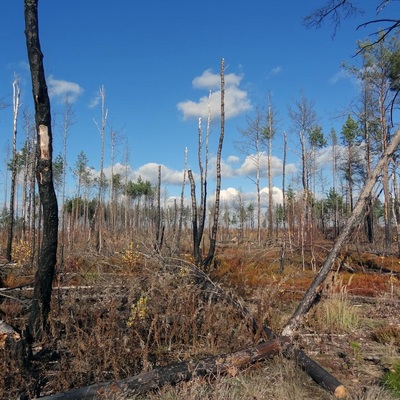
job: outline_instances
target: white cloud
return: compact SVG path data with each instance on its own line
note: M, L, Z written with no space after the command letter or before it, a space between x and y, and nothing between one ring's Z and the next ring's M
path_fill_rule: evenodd
M91 109L96 107L100 102L101 98L99 94L97 94L93 96L89 102L88 107L91 108Z
M345 70L342 68L334 74L329 80L329 83L333 85L334 84L338 83L341 80L349 79L350 77L349 73Z
M257 169L257 158L255 154L249 154L245 159L241 167L235 170L236 175L245 176L256 177ZM273 177L282 175L283 161L279 158L275 156L271 156L271 171ZM268 173L268 155L264 152L260 152L259 157L258 164L259 162L260 173L262 177L266 177ZM286 173L289 174L297 172L297 169L294 163L290 163L286 165Z
M229 204L233 204L237 203L240 195L245 206L251 203L257 204L257 195L256 191L244 192L233 187L229 187L229 188L221 190L220 195L220 199L222 203ZM282 191L280 188L273 186L273 204L281 204L283 200L283 196ZM268 203L268 193L269 191L267 187L261 189L261 206L263 209L267 207ZM210 198L210 200L213 199L214 193Z
M183 180L183 171L179 171L171 169L165 165L155 163L147 163L139 168L135 173L137 176L141 176L143 180L149 180L151 183L156 184L158 179L158 169L159 165L161 165L161 179L162 185L168 184L175 185L181 185Z
M227 160L228 163L239 163L240 161L239 157L237 156L232 155L228 157Z
M127 172L128 180L136 181L139 176L144 180L149 180L152 184L156 184L158 180L158 166L161 165L161 170L162 186L167 185L181 185L183 180L183 171L179 171L171 169L164 165L155 163L148 163L141 166L136 170L132 169L130 166L126 167L126 166L120 163L115 163L113 170L113 174L121 174L124 178ZM111 166L107 166L103 171L103 172L107 180L111 178ZM93 170L93 175L98 178L99 175L99 170ZM128 171L125 169L128 168Z
M67 100L71 103L74 103L83 92L83 88L78 84L74 82L70 82L65 80L59 80L55 79L51 74L47 79L48 86L49 88L49 92L50 96L54 97L59 98L63 101Z
M221 160L221 174L223 179L231 178L235 176L237 176L233 167L223 160ZM214 179L216 178L216 158L214 155L209 161L209 173L208 171L209 177L210 177Z
M220 199L222 202L226 202L229 203L234 200L237 199L239 192L237 189L230 187L229 188L221 190L220 193Z
M283 70L281 66L277 66L275 67L271 70L271 73L274 75L280 74L282 71Z
M196 89L207 89L212 95L202 96L197 102L190 100L179 102L177 105L178 110L182 113L184 120L197 117L208 118L209 106L212 119L220 117L220 101L221 95L220 90L220 74L213 74L211 70L205 70L202 75L193 79L192 86ZM225 75L225 119L232 118L245 112L251 108L251 104L247 92L238 88L243 77L233 73Z

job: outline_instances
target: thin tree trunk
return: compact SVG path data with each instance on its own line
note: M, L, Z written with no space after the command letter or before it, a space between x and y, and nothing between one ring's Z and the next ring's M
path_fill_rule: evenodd
M158 166L158 173L157 194L157 200L156 223L156 240L155 247L156 251L160 251L162 247L162 232L161 225L161 166Z
M14 222L15 200L15 196L17 177L17 168L18 170L17 161L16 143L17 141L17 126L19 106L20 96L20 90L17 77L13 82L13 136L12 159L11 186L10 200L9 221L8 238L6 252L6 257L8 261L12 261L12 248L14 232Z
M216 169L217 174L216 178L217 182L216 185L215 202L213 224L210 237L210 245L207 257L205 259L203 262L203 267L207 270L210 266L215 254L218 226L220 203L221 177L221 165L222 149L224 137L225 121L225 76L225 68L224 59L222 59L221 62L220 79L221 77L221 118L220 135L218 148L217 152Z
M186 182L187 159L188 151L187 146L185 149L184 160L184 164L183 177L181 190L180 203L180 209L178 226L177 239L176 237L178 256L181 252L181 243L182 227L183 223L184 201L184 194Z
M52 167L52 131L50 105L43 64L43 55L40 48L38 18L38 0L24 0L25 30L27 49L32 81L32 88L35 107L35 117L37 137L37 160L36 173L43 216L43 237L40 251L38 267L35 277L34 293L27 327L30 338L40 339L43 332L47 327L48 316L50 309L52 286L57 256L58 214L57 200L53 184Z
M200 248L200 242L198 232L198 220L197 211L196 190L195 183L192 171L188 169L188 178L190 183L191 189L192 213L192 227L193 249L193 256L196 264L200 266L202 259Z
M292 336L304 315L308 312L316 300L322 289L323 284L328 274L344 243L349 239L351 234L356 226L362 219L364 210L371 192L385 165L387 165L392 155L400 143L400 128L395 135L392 141L383 154L372 173L368 178L362 191L359 199L346 225L337 239L332 249L329 253L323 265L292 316L283 330L283 336Z
M287 135L285 131L283 135L284 141L283 155L282 176L282 206L283 210L282 214L283 224L283 235L281 252L280 263L280 272L283 273L285 265L286 244L287 236L287 228L286 205L286 189L285 187L286 183L285 178L286 180L286 167L287 145Z
M96 250L100 253L102 249L103 209L103 188L104 184L103 180L104 160L105 134L106 123L108 114L108 111L105 107L105 89L102 85L99 92L101 99L101 113L102 111L101 125L102 126L98 127L101 138L101 147L100 170L99 183L97 204L94 218L94 223L97 216L97 229L98 227L96 238Z

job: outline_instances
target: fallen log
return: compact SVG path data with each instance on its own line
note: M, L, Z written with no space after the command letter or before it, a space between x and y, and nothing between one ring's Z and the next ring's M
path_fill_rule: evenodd
M211 356L196 362L191 361L178 363L172 365L159 367L122 380L99 383L85 387L71 390L64 393L40 397L40 400L78 400L101 399L108 399L113 395L133 396L145 393L159 388L167 384L175 384L198 377L213 376L224 374L235 376L242 367L276 355L283 351L288 342L288 338L280 337L273 340L245 349L227 355Z
M192 278L201 289L210 294L223 299L238 309L254 334L262 332L266 339L271 340L278 337L271 328L265 325L260 328L257 322L248 309L241 301L230 293L228 293L215 283L210 278L206 273L192 264L188 263L184 266L189 268ZM342 399L348 397L348 391L343 384L316 362L309 357L303 350L296 348L297 347L289 342L282 353L286 358L295 360L298 366L304 370L316 383L334 395L337 399Z

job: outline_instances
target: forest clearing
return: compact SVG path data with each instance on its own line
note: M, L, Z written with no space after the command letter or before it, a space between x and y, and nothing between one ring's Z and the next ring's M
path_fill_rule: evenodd
M152 182L130 167L127 148L124 164L117 162L118 132L110 125L104 84L98 89L96 104L100 107L101 119L93 121L99 134L101 147L98 171L91 167L83 150L72 168L67 164L68 137L75 118L72 105L66 97L61 124L55 125L51 104L55 104L48 84L66 86L45 73L39 33L38 0L24 0L25 37L35 117L24 110L25 139L19 151L17 135L21 96L20 80L15 73L12 88L13 142L7 150L4 203L0 217L0 398L5 400L130 399L269 399L273 400L308 399L388 400L400 398L400 213L398 100L400 88L400 20L382 19L365 22L364 27L378 22L387 25L356 45L361 66L343 64L343 70L357 82L357 96L341 116L341 130L326 135L314 109L315 104L303 94L287 108L290 133L280 130L271 93L265 106L254 107L235 147L246 156L241 168L229 169L240 158L232 155L225 159L221 154L229 134L225 121L235 115L234 100L248 94L237 89L242 77L226 72L225 58L221 58L219 75L208 70L192 81L195 87L210 81L217 90L201 98L203 117L197 117L197 151L193 168L185 147L182 172L176 173L153 161L138 171L152 171ZM317 26L329 18L337 29L341 19L359 12L349 1L332 0L305 18L306 25ZM223 178L241 173L254 185L250 196L232 187L224 189ZM53 143L55 126L62 132L62 152L54 158ZM180 195L168 196L163 179L180 188ZM178 104L185 118L193 105L190 101ZM278 141L282 159L272 154ZM391 2L386 0L377 7L377 14ZM111 167L104 166L108 149ZM251 108L245 100L240 113ZM75 187L69 183L69 172L75 181ZM0 101L0 109L8 107Z
M307 266L303 269L300 252L294 248L286 260L284 271L280 272L280 248L273 245L264 249L252 248L252 242L239 244L227 243L219 252L217 266L210 271L210 278L221 291L207 285L190 273L195 267L190 256L183 260L154 254L149 243L138 239L119 248L111 237L106 238L108 256L98 254L84 246L76 245L66 259L63 273L54 285L48 331L41 342L35 343L29 365L22 365L18 360L3 358L1 377L4 383L1 399L17 398L19 393L47 396L102 382L123 380L143 372L183 362L196 362L207 357L228 354L269 340L261 328L264 324L276 332L281 331L316 274L311 268L311 251L306 252ZM351 399L391 399L397 396L383 383L388 375L398 365L400 340L400 266L398 257L377 255L348 246L337 263L320 300L297 330L292 342L337 379L349 390ZM167 399L243 399L247 398L268 399L330 399L335 397L316 383L290 358L279 356L279 352L270 359L240 366L229 365L226 370L197 377L188 382L172 379L173 386L159 387L156 380L141 389L145 393L98 390L99 398L112 399L134 398ZM25 267L22 253L17 263L2 266L3 287L0 309L3 321L21 332L24 328L32 294L33 271ZM331 241L320 241L315 247L315 260L318 265L323 261L331 245ZM250 316L257 322L259 329L254 332L248 323ZM246 307L250 315L244 316L242 307Z

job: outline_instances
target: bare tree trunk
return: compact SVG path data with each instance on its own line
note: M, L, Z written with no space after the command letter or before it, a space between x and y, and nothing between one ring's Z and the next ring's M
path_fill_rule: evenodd
M24 6L26 43L31 73L33 96L35 107L35 117L37 137L37 160L36 173L43 216L43 236L37 271L35 277L34 294L27 329L30 336L36 339L40 339L43 332L47 327L48 316L50 309L52 287L57 255L58 211L57 200L53 184L52 167L52 133L50 103L45 77L43 62L43 55L40 48L38 18L38 0L24 0Z
M283 223L283 235L281 252L280 261L280 272L283 273L284 269L285 256L286 252L286 243L287 229L286 206L286 191L285 187L286 183L285 178L286 180L286 167L287 145L287 136L286 132L283 133L284 141L283 157L282 174L282 197L283 217L282 215Z
M108 109L105 108L105 89L102 85L99 92L101 99L101 111L102 115L100 128L96 122L101 138L101 147L100 170L98 196L95 214L93 218L95 224L95 220L97 217L97 224L96 247L98 252L100 253L102 248L103 210L103 189L104 183L103 178L104 162L105 132L106 124L108 113Z
M215 254L218 226L220 203L221 177L221 165L222 149L224 137L225 119L225 109L224 111L225 103L225 72L224 59L222 59L221 62L220 76L221 80L221 118L220 135L218 148L217 153L216 167L217 171L216 183L215 204L213 223L210 238L210 245L207 257L205 259L203 262L203 267L207 270L210 266L213 258Z
M162 229L161 216L161 166L158 166L158 173L157 194L157 201L156 222L155 220L156 226L156 238L155 249L156 251L160 251L162 247L163 236L164 226Z
M60 266L60 272L63 272L64 262L65 236L65 202L66 180L67 154L67 141L69 130L73 122L72 119L73 115L72 106L70 102L66 99L65 104L63 126L63 160L62 183L62 187L61 210L61 231Z
M19 106L20 96L20 90L17 77L13 82L13 135L12 158L11 187L10 200L9 221L8 238L6 252L6 257L9 262L12 258L12 248L14 232L14 220L15 198L15 193L17 177L17 154L16 150L17 134L17 126Z
M127 236L128 230L129 225L130 226L129 222L130 212L129 214L130 204L130 198L129 198L127 189L128 185L128 179L129 157L129 148L128 143L126 143L125 154L125 172L124 193L125 198L124 211L124 225L125 233Z
M201 266L202 258L200 247L200 243L198 231L198 218L197 211L196 190L195 183L192 171L188 169L188 176L191 188L192 213L192 227L193 249L193 256L196 264Z
M110 133L111 139L111 167L110 190L110 222L109 226L112 232L115 232L116 212L116 206L115 201L116 203L115 195L114 190L115 192L114 185L114 169L115 155L115 151L116 133L115 132L112 128Z
M384 167L388 164L390 158L400 143L400 130L398 130L389 146L385 150L381 158L368 178L362 191L359 199L346 225L337 239L332 249L329 253L323 265L292 316L283 331L283 336L292 336L294 333L303 316L307 313L314 303L322 289L322 285L327 277L330 270L344 243L349 239L351 234L356 226L362 219L364 210L371 192Z
M270 240L272 240L273 234L273 194L272 171L272 142L275 132L275 128L274 113L272 109L271 100L271 95L269 95L268 104L267 120L268 124L268 134L267 138L268 156L268 235Z
M177 239L176 237L177 249L179 255L181 252L181 244L182 226L183 222L184 202L184 192L185 190L186 178L187 162L188 150L186 146L185 150L184 159L184 163L183 178L181 191L180 202L180 209L178 226Z

